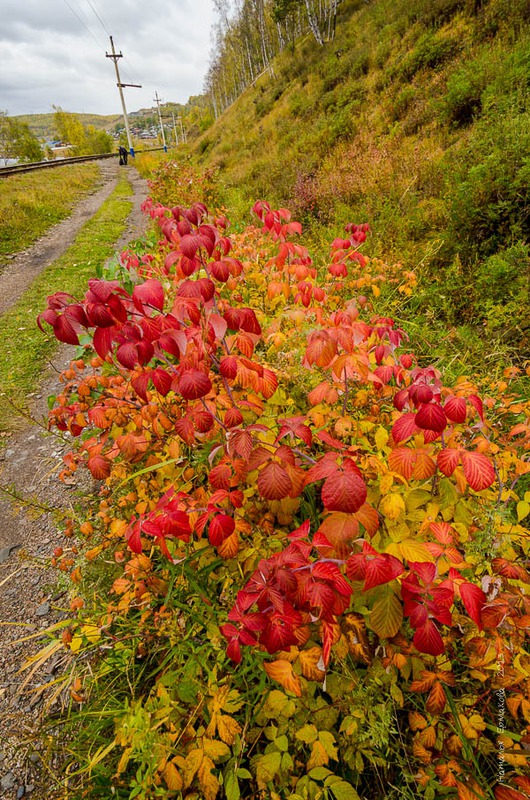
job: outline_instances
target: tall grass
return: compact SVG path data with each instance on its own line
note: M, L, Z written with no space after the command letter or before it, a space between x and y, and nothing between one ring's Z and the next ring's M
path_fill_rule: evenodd
M100 169L94 162L80 165L72 165L50 170L43 170L2 178L0 185L0 270L8 255L14 254L28 247L48 230L52 226L66 217L81 197L96 187L100 179Z

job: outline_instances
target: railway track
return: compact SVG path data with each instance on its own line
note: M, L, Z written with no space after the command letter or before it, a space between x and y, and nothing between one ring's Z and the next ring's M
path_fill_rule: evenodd
M71 164L82 163L86 161L90 161L113 158L117 158L119 154L114 152L105 154L82 156L46 161L23 164L5 167L0 167L0 177L7 177L13 175L26 173L36 170L60 167ZM134 153L152 152L165 149L160 147L158 148L150 148L147 150L138 150Z

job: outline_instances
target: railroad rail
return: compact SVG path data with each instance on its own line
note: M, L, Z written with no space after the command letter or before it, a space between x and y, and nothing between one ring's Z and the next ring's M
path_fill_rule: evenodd
M6 177L12 175L26 173L36 170L52 168L90 161L119 157L119 153L112 153L83 156L22 164L4 167L0 167L0 177ZM156 148L150 148L146 150L136 150L135 154L164 150L163 146Z

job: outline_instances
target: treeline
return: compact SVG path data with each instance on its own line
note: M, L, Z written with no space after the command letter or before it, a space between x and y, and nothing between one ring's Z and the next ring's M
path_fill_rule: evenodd
M218 18L213 30L214 42L205 87L216 118L229 105L266 70L272 70L272 59L288 45L294 48L294 43L297 38L309 32L319 47L334 39L338 7L341 0L240 0L235 9L231 7L230 0L214 0Z

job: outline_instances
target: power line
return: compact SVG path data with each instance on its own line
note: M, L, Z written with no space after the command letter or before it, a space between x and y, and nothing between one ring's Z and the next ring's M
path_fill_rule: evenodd
M111 35L109 30L107 26L95 7L91 1L92 0L87 0L88 4L94 13L101 24L106 33L110 36Z
M102 47L102 43L96 38L93 32L89 29L87 25L70 4L68 0L63 0L71 12L76 18L85 30L86 30L97 45L99 49Z

